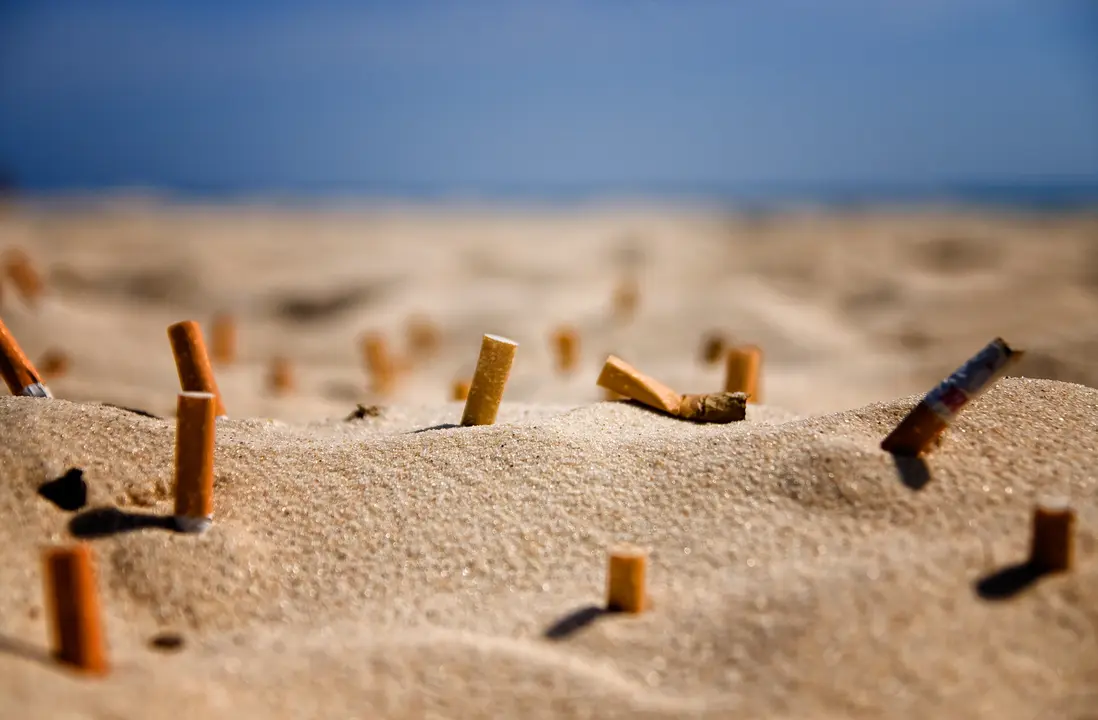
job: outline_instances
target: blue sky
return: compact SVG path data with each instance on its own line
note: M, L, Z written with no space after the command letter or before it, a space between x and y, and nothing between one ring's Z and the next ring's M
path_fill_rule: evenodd
M1098 4L1089 0L826 0L450 2L352 2L100 0L0 0L0 162L28 189L90 189L137 185L290 191L343 186L397 195L411 187L464 193L523 187L748 186L770 183L932 183L971 179L998 181L1053 177L1098 178Z

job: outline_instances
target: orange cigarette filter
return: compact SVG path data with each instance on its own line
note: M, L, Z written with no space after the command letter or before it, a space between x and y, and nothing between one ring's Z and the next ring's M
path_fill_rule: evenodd
M44 552L45 597L49 612L53 653L59 661L85 673L101 675L109 672L93 556L88 544L81 543L73 546L50 548Z
M175 506L174 515L177 528L184 532L202 532L211 524L213 515L214 458L216 421L216 397L212 393L198 392L183 392L178 395L175 461Z
M370 378L372 391L383 395L391 391L395 383L396 370L394 361L384 337L378 333L367 333L362 340L362 350L367 372Z
M271 359L268 381L269 387L272 393L278 395L288 394L294 391L296 385L294 375L292 362L287 358L279 356Z
M181 388L185 392L201 392L213 394L216 398L217 416L223 416L227 414L215 379L200 327L197 322L188 320L173 324L167 330L178 372Z
M578 334L574 328L567 326L563 326L556 329L552 334L551 341L555 351L558 371L563 374L568 374L575 370L578 362L578 347L579 343Z
M237 353L237 327L235 319L230 313L220 313L213 318L212 325L211 352L213 362L222 365L229 365L236 361Z
M38 364L41 370L43 376L51 379L61 377L67 374L70 364L70 359L68 354L61 350L57 349L50 349L43 354Z
M882 442L882 449L892 454L915 456L920 455L930 449L968 403L978 397L1006 373L1010 366L1024 355L1024 351L1012 349L1002 338L996 338L924 397L920 402Z
M1044 501L1036 506L1033 516L1032 532L1031 563L1045 572L1062 572L1071 570L1074 563L1074 554L1075 514L1066 499L1053 499Z
M24 353L1 319L0 320L0 374L13 395L19 395L37 397L52 397L38 372Z
M682 399L681 395L662 383L642 373L618 357L611 355L607 359L596 383L607 390L673 415L678 414Z
M612 551L609 558L607 600L607 609L615 612L640 613L646 609L646 566L647 554L639 548L623 547Z
M762 358L761 349L756 346L749 346L730 348L726 357L725 392L742 392L748 395L748 403L757 403L761 402L760 383L760 377Z
M407 337L408 347L414 360L425 359L435 354L440 344L440 334L437 326L424 316L420 315L415 315L409 318L407 326Z
M459 379L453 382L452 389L452 399L455 401L464 401L468 398L470 387L470 381Z
M613 297L613 308L615 316L621 320L628 320L635 314L639 301L639 287L635 278L630 277L621 281L615 289Z
M703 338L701 351L700 355L703 363L709 365L716 365L724 355L726 344L724 336L717 332L711 332Z
M26 253L19 249L11 249L5 254L4 263L5 272L11 279L22 298L29 304L35 304L44 292L44 284L39 273Z

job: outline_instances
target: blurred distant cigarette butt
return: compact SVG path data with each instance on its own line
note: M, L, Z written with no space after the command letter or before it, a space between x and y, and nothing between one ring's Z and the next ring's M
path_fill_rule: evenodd
M714 365L718 363L724 355L726 345L725 338L719 333L713 332L706 335L703 339L701 351L701 358L703 363L709 365Z
M44 554L45 584L45 600L49 608L53 654L59 661L90 674L104 675L109 671L93 557L90 546L81 543L71 546L46 549Z
M175 504L174 515L177 528L184 532L200 532L205 530L213 520L213 499L216 397L212 393L198 392L183 392L178 395L177 416L177 432L175 458Z
M1074 563L1075 512L1069 505L1066 499L1049 499L1038 504L1034 509L1032 531L1031 563L1042 571L1049 572L1061 572L1071 570Z
M47 378L52 379L61 377L67 374L70 364L70 359L67 353L58 349L50 349L45 352L40 359L38 365L41 369L42 375Z
M296 385L294 375L293 366L291 362L288 358L278 356L271 359L268 380L268 385L271 392L277 395L283 395L292 393L295 389Z
M518 343L503 337L487 334L483 336L480 352L461 421L462 426L489 425L495 421L517 349Z
M747 394L749 403L761 403L759 375L761 370L762 356L761 349L755 346L732 347L727 351L726 366L725 391L730 392L742 392Z
M5 254L4 263L4 269L6 274L12 281L23 300L29 304L34 306L44 293L44 284L39 273L26 253L18 249L11 249Z
M395 383L396 368L387 343L384 337L377 333L367 333L362 340L362 348L364 363L369 376L372 390L377 393L382 394L388 393L393 387Z
M642 549L627 547L622 547L612 550L609 558L607 600L607 609L614 612L641 613L646 609L646 567L647 555Z
M222 313L215 316L212 321L211 354L213 362L222 365L229 365L236 361L237 353L237 327L235 319L231 314Z
M693 394L683 396L681 401L678 416L684 419L704 423L726 423L743 420L746 416L747 394L740 392L735 393L723 392L697 395Z
M557 368L560 373L565 374L570 373L575 370L578 362L578 349L579 341L577 332L571 327L563 326L558 328L553 332L551 340L556 357Z
M410 317L407 326L407 341L413 360L426 359L434 355L440 344L440 335L437 327L427 318L420 315Z
M924 397L920 402L882 442L882 449L893 454L916 456L928 451L965 407L1003 376L1010 366L1022 357L1024 352L1010 348L1001 338L996 338Z
M36 397L52 397L38 372L26 356L1 319L0 320L0 373L9 389L11 394Z
M636 401L673 415L678 414L682 396L658 381L643 374L616 356L611 355L606 360L597 382L599 386Z
M212 393L216 399L216 416L223 416L227 414L215 379L199 324L194 321L182 321L168 327L168 334L176 364L182 390L186 392L197 392Z
M639 301L639 286L636 278L631 277L621 280L614 290L612 302L614 316L621 321L630 319L635 315Z
M467 380L454 380L452 387L452 399L455 401L464 401L468 398L470 389L470 382Z

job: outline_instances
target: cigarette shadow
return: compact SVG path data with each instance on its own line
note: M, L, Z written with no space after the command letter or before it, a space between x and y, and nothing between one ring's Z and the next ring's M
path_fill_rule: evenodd
M53 665L54 659L48 650L42 647L14 638L0 634L0 653L7 654L29 660L38 662L49 665Z
M592 624L598 619L613 612L601 606L589 605L578 609L558 620L545 631L544 637L551 640L562 640L572 635L582 629Z
M895 465L901 481L905 486L914 491L920 491L931 479L929 467L923 457L892 454L892 459Z
M444 423L427 427L411 431L409 434L415 434L432 431L456 428L460 427L460 425L451 423Z
M111 507L90 509L76 516L69 522L69 531L78 538L99 538L149 528L163 529L173 531L177 529L174 517L170 516L132 513Z
M88 487L83 477L83 470L75 467L69 469L65 474L55 479L44 482L37 489L38 494L62 510L75 511L84 507L87 502Z
M162 420L163 418L157 415L147 411L107 402L101 402L101 406L109 407L152 419Z
M1044 575L1051 574L1031 560L1026 561L1005 567L982 578L975 583L975 591L980 598L991 601L1005 600L1015 596L1033 584Z

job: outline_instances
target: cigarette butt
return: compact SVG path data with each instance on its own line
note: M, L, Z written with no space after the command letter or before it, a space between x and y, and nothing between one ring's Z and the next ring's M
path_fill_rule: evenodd
M415 361L426 359L434 355L440 343L440 334L436 325L423 315L414 315L408 319L407 328L407 340L410 353Z
M673 415L678 413L682 396L658 381L643 374L616 356L611 355L607 359L597 381L598 385L616 393L662 411Z
M639 302L639 286L635 278L629 277L619 282L613 294L613 307L614 315L620 320L628 320L634 316Z
M726 358L726 367L725 392L742 392L747 394L749 403L759 403L761 399L759 377L761 368L762 356L761 349L756 346L751 345L729 349Z
M647 554L639 548L621 547L612 551L609 558L607 601L607 609L615 612L642 613L646 606L646 566Z
M70 359L67 353L58 349L49 349L41 357L38 364L43 377L51 379L62 377L67 374L70 364Z
M578 361L578 335L574 328L563 326L558 328L552 333L551 342L556 354L557 368L560 373L567 374L574 370Z
M603 392L603 401L612 402L620 400L625 399L622 395L608 388L602 388Z
M928 451L965 407L989 388L1016 362L1024 355L1024 351L1014 350L1001 338L996 338L928 393L881 443L882 449L893 454L918 456Z
M515 341L495 335L485 334L483 338L479 356L470 387L461 422L462 426L485 425L494 424L518 345Z
M175 463L175 504L174 517L177 528L184 532L203 532L212 521L213 509L214 457L216 418L216 396L206 392L182 392L178 394Z
M288 394L294 391L296 385L291 361L287 357L278 356L271 359L268 381L268 385L270 390L273 394L280 395Z
M229 365L236 361L237 353L237 328L235 319L231 314L221 313L214 316L212 321L211 356L214 363L222 365Z
M19 249L12 249L5 253L4 264L5 273L12 281L23 300L31 305L36 304L44 292L44 284L39 273L27 254Z
M45 597L49 610L53 653L58 660L86 673L102 675L110 671L106 655L101 613L93 558L90 546L81 543L72 546L49 548L44 553Z
M452 399L455 401L464 401L468 399L470 388L470 380L454 380L452 387Z
M378 333L366 333L362 339L362 346L363 358L373 391L380 394L385 394L391 391L395 383L396 368L385 338Z
M724 336L716 332L711 332L703 338L702 346L700 355L703 363L709 365L716 365L724 355L725 351L726 343Z
M217 408L216 412L217 416L226 416L226 411L212 369L199 324L194 321L183 321L169 326L167 330L173 353L182 390L186 392L199 392L212 393L216 399Z
M38 372L24 353L1 319L0 320L0 372L12 395L18 395L38 397L52 397Z
M1071 570L1074 563L1074 547L1075 513L1068 503L1066 499L1047 499L1036 506L1033 516L1031 558L1031 563L1046 572L1061 572Z
M704 423L726 423L744 420L746 415L747 394L740 392L735 393L723 392L697 395L684 395L681 400L678 416L684 419Z

